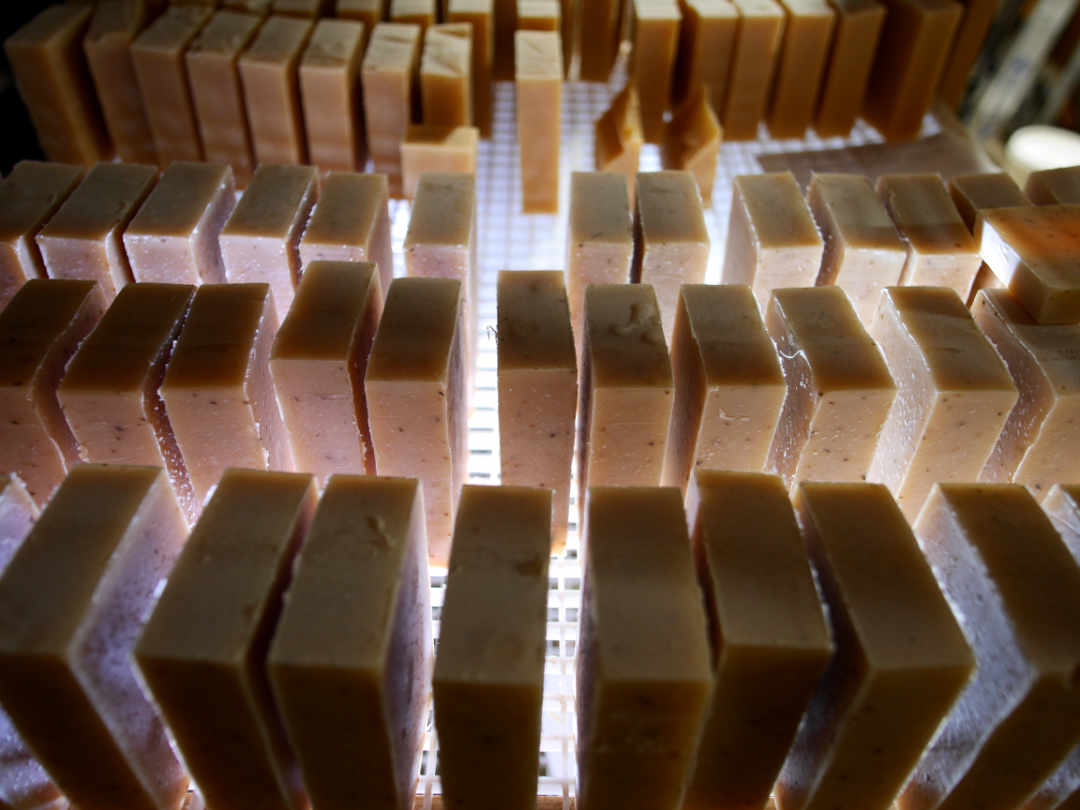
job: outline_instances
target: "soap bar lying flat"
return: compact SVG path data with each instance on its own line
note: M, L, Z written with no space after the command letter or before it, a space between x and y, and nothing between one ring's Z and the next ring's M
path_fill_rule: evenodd
M497 286L497 362L501 483L554 490L551 537L553 554L565 547L569 504L570 474L575 434L574 425L578 397L577 362L566 291L562 271L500 271Z
M824 245L813 218L793 175L789 172L781 173L737 176L732 183L732 201L727 244L722 274L722 284L750 284L762 311L766 309L772 289L814 285L822 265Z
M366 38L364 24L345 20L323 19L317 23L302 57L299 68L300 95L303 108L303 121L310 161L324 171L335 170L359 171L365 167L367 157L359 92L360 68Z
M1025 186L1026 195L1035 205L1080 204L1080 167L1070 167L1032 172L1029 176Z
M124 232L122 240L136 281L194 284L225 282L225 275L219 243L220 234L235 205L236 195L232 169L222 164L175 162L163 174Z
M443 126L410 124L401 147L401 160L404 196L414 200L420 176L426 172L450 172L475 174L479 131L475 126Z
M730 73L732 55L740 18L739 11L727 0L679 0L680 21L678 52L672 89L673 103L682 103L697 87L705 86L707 97L713 109L719 112L723 111Z
M730 141L752 140L758 137L758 125L764 118L777 66L785 22L784 10L775 0L732 0L740 15L740 22L732 55L727 94L722 114L718 109L725 138Z
M495 48L494 35L494 0L449 0L446 18L448 22L468 23L472 29L471 56L472 60L470 69L472 80L473 121L483 137L490 137L493 123L493 90L492 73Z
M632 0L633 16L632 44L633 50L630 81L635 84L640 99L644 138L647 142L658 143L662 140L664 128L664 114L670 106L670 94L679 34L680 12L675 0Z
M767 120L770 136L774 138L802 138L813 118L836 20L836 13L827 0L781 0L786 14L783 38Z
M367 366L365 386L372 440L378 474L417 477L423 485L430 561L444 567L449 558L453 522L460 489L465 479L467 454L466 370L464 360L464 325L462 321L462 283L455 279L405 278L392 282Z
M936 486L914 527L939 581L954 606L964 631L973 646L979 668L918 765L898 803L900 810L983 808L998 810L1019 806L1055 769L1080 738L1080 700L1074 680L1080 652L1080 569L1046 515L1023 487L1016 485L943 484Z
M376 810L400 810L412 800L429 693L428 674L431 669L431 616L422 494L417 480L337 475L331 478L316 511L298 560L268 657L269 677L290 739L299 760L308 796L314 808L362 806Z
M283 318L291 303L300 271L299 240L318 193L316 168L305 166L264 165L259 167L221 232L220 245L227 280L232 283L264 282L270 285L276 324Z
M907 258L907 249L868 178L852 174L813 174L807 197L814 219L825 240L821 271L816 282L820 285L836 285L847 294L861 321L867 325L871 323L878 306L881 290L898 284Z
M953 201L969 230L974 234L978 215L984 210L996 208L1025 206L1030 204L1027 198L1010 176L1003 172L953 177L948 184ZM1005 286L984 261L980 267L973 284L968 302L970 307L979 290L1000 288Z
M447 23L432 26L425 32L420 70L421 106L424 123L430 125L455 126L471 126L473 118L472 82L470 72L471 67L472 29L467 23Z
M849 134L862 108L873 62L886 14L885 7L877 0L830 0L836 14L835 29L813 125L816 133L821 137L844 136Z
M122 233L154 185L157 178L157 168L138 164L102 163L93 167L37 235L36 242L50 277L93 280L99 284L107 300L111 301L118 290L132 280L131 269L122 244Z
M788 390L768 460L768 468L780 474L788 485L798 481L865 481L879 438L898 391L880 351L859 320L845 293L837 287L786 288L774 291L765 319L781 360Z
M886 422L867 479L886 483L909 519L915 519L935 481L975 481L984 466L1018 397L1006 367L984 335L980 332L960 298L950 289L926 287L887 287L871 330L898 386L897 403Z
M581 3L578 33L580 57L580 80L588 82L607 82L616 59L620 43L620 15L623 4L617 0L592 0Z
M368 145L376 171L386 173L391 181L391 190L400 193L400 145L404 139L411 119L420 55L421 29L418 25L395 23L378 23L373 30L362 65L362 90Z
M433 680L434 715L439 741L441 784L446 805L481 810L529 810L536 806L548 589L548 562L551 551L552 496L550 490L505 486L467 486L462 490L446 587ZM483 762L491 769L477 770L476 763Z
M968 84L970 73L979 55L992 22L1000 8L996 0L964 0L964 12L953 39L937 90L937 95L950 107L955 108L960 104Z
M582 808L677 808L689 779L713 685L705 611L696 580L681 494L676 488L591 488L587 510L581 632L577 659L578 801ZM643 593L664 595L663 600L642 599Z
M699 580L705 590L715 685L694 773L682 806L688 810L716 807L764 807L812 695L834 649L815 587L806 549L785 488L777 477L754 473L696 471L688 498L688 511Z
M85 464L72 470L0 578L0 697L15 726L72 804L87 808L132 808L170 810L178 806L188 785L188 776L171 748L156 707L142 692L129 657L161 582L167 576L186 539L186 526L163 472L159 468Z
M676 388L662 480L664 485L685 489L695 470L718 469L760 472L765 465L787 389L778 359L750 289L744 285L712 285L694 284L681 287L671 348L671 358Z
M888 810L937 728L957 700L975 666L972 653L903 514L884 486L858 483L801 483L794 501L827 610L837 651L816 691L776 786L779 810L845 807Z
M316 500L315 486L309 475L232 469L225 472L189 538L135 648L134 659L149 690L160 707L174 741L209 807L240 805L278 810L288 810L304 800L299 778L271 698L265 658L297 553L310 523Z
M634 202L641 147L644 140L639 99L636 86L629 82L626 87L614 98L610 107L595 123L595 168L599 171L625 174L628 186L630 205Z
M62 480L68 466L79 460L76 442L60 408L55 391L67 363L80 343L96 324L106 306L100 287L88 281L34 279L26 282L0 315L0 343L5 349L0 355L0 471L18 473L38 506L45 504L54 489Z
M715 178L722 134L714 111L708 100L708 93L704 85L700 85L675 112L672 118L665 126L661 150L661 159L664 169L685 170L691 172L697 184L705 207L711 207L713 183Z
M515 35L515 64L516 108L522 189L522 210L526 213L557 213L559 204L559 169L561 126L562 52L558 32L518 31Z

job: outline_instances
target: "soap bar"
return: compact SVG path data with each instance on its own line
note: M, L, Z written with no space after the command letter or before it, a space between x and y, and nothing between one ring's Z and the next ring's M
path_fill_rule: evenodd
M750 284L761 309L766 310L772 289L814 285L822 265L824 245L811 213L792 173L742 175L734 178L732 186L732 200L726 251L722 273L722 284Z
M227 282L264 282L270 285L275 324L283 318L291 303L300 270L299 240L317 196L317 173L314 167L267 165L259 167L223 228L219 239Z
M495 79L506 80L513 78L515 66L514 47L514 34L517 29L516 8L516 0L493 0L494 33L493 70ZM599 0L606 5L612 0ZM582 14L586 14L587 10L583 5Z
M428 27L435 24L438 18L436 0L390 0L390 20L397 23L414 24L420 27L421 42Z
M767 120L770 136L774 138L802 138L813 119L836 21L836 13L827 0L781 0L786 14L783 38Z
M430 596L421 488L416 480L337 475L331 478L315 513L297 563L268 656L269 678L289 737L298 758L308 796L313 807L365 806L377 810L394 810L411 805L427 707L432 644Z
M815 132L821 137L848 136L863 106L874 58L886 16L885 7L877 0L829 0L836 13L835 28L813 124Z
M677 808L688 782L713 687L706 615L696 579L681 495L677 488L598 487L590 489L587 513L581 631L577 658L578 798L581 808ZM660 612L658 603L642 594L664 594Z
M382 306L382 294L375 264L369 263L315 261L307 267L293 303L274 340L270 361L274 385L297 468L315 475L321 484L335 472L365 472L372 475L375 470L363 384L364 374Z
M621 33L620 16L623 4L620 0L591 0L580 3L578 36L580 59L580 80L588 82L607 82L618 54Z
M720 116L725 138L730 141L753 140L758 137L758 125L764 118L777 66L785 22L783 8L773 0L731 0L741 16L731 60L729 84L724 109Z
M18 92L30 115L40 146L49 160L89 165L111 156L111 147L82 48L82 41L90 23L93 8L89 5L68 3L48 6L4 41L4 49Z
M642 144L644 140L639 99L635 84L630 83L614 98L611 105L595 123L595 167L597 171L622 173L627 179L630 205L634 204L637 175Z
M273 0L272 10L275 15L286 15L295 17L314 18L320 18L329 13L330 0Z
M420 71L421 105L424 124L447 126L471 126L473 119L472 84L471 71L472 28L467 23L446 23L430 26L424 37Z
M895 224L908 246L908 257L900 281L901 285L929 285L951 287L965 302L980 264L979 251L939 175L883 175L877 180L877 190Z
M708 94L704 85L700 85L675 112L672 118L665 126L661 149L661 164L666 169L690 171L694 178L705 206L711 207L713 185L716 173L722 135L716 115L708 100Z
M515 35L515 65L516 109L522 190L522 210L526 213L557 213L559 205L559 170L561 125L562 53L558 32L518 31Z
M898 385L897 404L886 421L867 479L886 483L910 520L916 518L934 482L976 480L997 441L1018 394L1006 367L984 335L980 332L962 300L951 289L926 287L890 287L884 291L871 331Z
M793 500L826 607L837 652L819 684L775 788L779 810L836 807L888 810L940 723L957 701L975 666L973 654L903 514L884 486L861 483L802 483Z
M184 56L193 104L206 160L231 165L239 186L246 186L255 168L255 164L238 65L239 56L254 38L264 19L260 16L225 10L217 11L194 40Z
M670 343L679 289L682 284L702 283L705 278L710 242L705 223L701 198L694 178L688 171L663 171L637 174L638 189L634 226L637 237L631 275L632 281L652 285L656 293L665 339Z
M949 182L950 195L968 230L974 232L977 218L980 213L987 209L1028 206L1030 202L1013 179L1006 172L996 172L952 177Z
M388 4L388 0L336 0L334 7L334 16L343 19L356 20L363 23L365 27L365 43L371 31L377 23L385 19Z
M414 199L420 176L427 172L449 172L475 174L479 131L476 127L410 124L401 147L401 159L404 195L409 199Z
M39 511L20 477L13 473L2 473L0 477L0 576L33 526L39 515ZM5 791L10 787L6 779L0 791Z
M876 312L882 288L898 285L907 257L907 248L896 230L888 213L867 177L853 174L813 174L806 199L825 243L821 269L817 281L818 285L836 285L846 293L861 321L869 326Z
M0 311L7 304L26 280L46 276L46 270L34 238L82 179L82 168L73 165L32 161L19 161L13 168L0 187Z
M323 19L317 23L302 57L299 68L300 97L302 101L304 130L306 135L310 162L318 166L322 171L337 170L359 171L364 168L367 158L359 90L360 66L366 37L364 24L345 20Z
M777 348L788 389L768 461L768 469L781 475L787 485L797 481L865 481L875 449L897 393L893 379L877 346L864 329L845 293L835 286L775 289L766 313L766 325Z
M949 107L956 108L962 101L972 69L979 55L992 23L999 10L999 6L996 0L963 0L964 12L951 43L949 52L936 93Z
M67 467L79 461L76 441L63 415L56 394L56 389L68 361L104 312L106 304L99 286L89 281L34 279L26 282L0 315L0 344L6 348L0 356L0 471L19 474L32 498L40 506L45 504L55 488L63 479Z
M218 239L226 220L234 209L236 197L235 184L231 167L222 164L175 162L166 170L124 232L123 241L135 280L140 281L196 284L226 281Z
M682 806L688 810L711 807L764 807L818 682L832 656L833 645L814 582L806 548L784 486L777 477L762 474L698 470L693 477L688 502L690 534L709 617L709 634L715 684L694 772Z
M154 600L159 584L167 576L186 539L186 525L161 469L117 465L85 465L73 468L0 578L0 698L18 730L73 806L164 810L178 806L188 786L188 775L171 748L157 709L141 690L129 656Z
M1025 186L1026 196L1036 205L1080 204L1080 167L1073 166L1064 168L1044 170L1030 173Z
M672 89L673 103L681 103L700 87L706 87L706 94L713 109L719 112L724 110L736 35L740 24L740 12L728 0L678 0L681 17L677 58Z
M636 86L640 100L644 137L647 142L658 143L662 140L664 129L664 115L670 105L670 93L679 33L680 12L675 0L633 0L632 58L630 80Z
M446 805L484 810L530 810L536 806L544 674L549 555L551 551L552 496L550 490L511 486L466 486L462 491L440 623L439 647L433 673L434 722L438 734L441 785Z
M467 456L467 400L461 281L435 278L402 278L391 284L368 363L364 382L376 468L380 475L399 475L419 478L423 486L429 557L433 565L445 566L449 558L452 528L461 486L465 479Z
M392 192L400 193L401 176L400 147L412 117L414 94L418 99L417 76L420 56L421 28L417 25L394 23L378 23L373 30L362 65L362 91L368 144L375 170L388 175Z
M300 100L300 87L298 79L299 63L313 31L313 21L306 19L272 15L260 28L253 41L239 58L238 63L256 164L287 164L306 163L308 159Z
M955 609L964 631L973 646L978 667L972 679L919 764L898 803L899 810L1017 807L1033 793L1074 747L1080 734L1080 701L1072 680L1080 657L1080 568L1048 518L1024 487L1007 484L940 484L934 489L915 526L934 571Z
M491 137L493 122L494 95L492 75L495 49L494 32L494 0L449 0L446 21L457 23L468 23L472 29L471 55L472 59L470 70L472 79L473 120L483 137Z
M558 0L517 0L517 30L550 31L560 31L560 6Z
M500 271L497 284L497 372L501 483L553 490L551 529L552 553L557 553L565 548L578 391L577 362L566 290L561 271Z
M155 146L158 164L164 168L177 160L199 161L204 157L192 101L192 95L185 69L185 52L214 12L211 6L192 6L170 5L164 13L135 39L131 46L131 56Z
M146 686L160 708L177 747L209 807L239 803L271 810L289 810L305 800L293 759L274 709L266 667L266 652L277 621L295 557L309 525L316 501L315 485L309 475L234 469L226 471L196 524L135 647L134 658Z
M270 377L269 360L276 322L268 286L263 284L205 284L197 290L167 368L160 393L191 479L197 505L201 505L227 466L258 469L287 470L294 468Z

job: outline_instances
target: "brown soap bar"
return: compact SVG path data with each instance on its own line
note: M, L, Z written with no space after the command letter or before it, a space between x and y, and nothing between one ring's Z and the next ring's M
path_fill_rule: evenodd
M388 0L335 0L334 16L343 19L357 20L365 25L365 43L375 25L386 18Z
M578 397L577 362L566 291L562 271L500 271L497 286L497 371L501 483L553 490L551 525L551 551L556 554L565 547L569 506L575 418Z
M142 281L194 284L225 282L225 274L219 242L220 234L235 205L236 193L232 170L225 164L174 162L164 173L124 232L123 241L135 280Z
M717 807L764 807L814 690L831 657L833 645L814 582L806 548L783 483L773 475L698 470L693 477L688 502L691 538L709 617L709 634L715 683L693 777L682 805L686 810ZM744 296L756 316L756 307L747 289Z
M277 703L302 770L306 791L313 807L348 807L360 801L370 810L398 810L411 805L427 708L432 642L430 596L422 493L417 480L337 475L329 480L298 558L268 658L269 675Z
M273 704L266 666L266 656L296 555L312 518L317 495L310 475L233 469L225 472L189 538L135 648L134 657L147 688L160 707L174 741L209 807L240 804L272 810L291 810L306 801L295 764Z
M425 172L446 172L475 174L479 131L476 127L410 124L401 147L401 158L404 196L414 200L420 177Z
M783 8L773 0L733 0L733 4L740 13L740 22L731 59L730 75L724 108L720 116L725 138L730 141L753 140L758 137L758 125L764 118L777 66L785 22Z
M275 15L286 15L295 17L314 18L319 19L328 13L331 0L273 0L272 10Z
M0 186L0 311L28 279L46 276L46 271L35 237L81 180L83 173L81 167L65 164L34 161L19 161Z
M118 465L81 465L70 472L0 578L0 697L16 728L72 804L87 808L129 808L133 810L169 810L179 805L188 786L188 775L171 747L157 708L141 689L130 655L156 595L186 540L186 525L161 469Z
M400 147L412 117L414 94L418 97L417 76L420 56L421 28L417 25L394 23L378 23L373 30L362 65L362 91L368 144L375 170L388 174L392 193L400 193L401 176Z
M89 165L111 156L111 147L82 48L82 41L90 23L93 7L81 4L58 4L49 6L4 41L4 49L20 96L29 111L40 146L49 160Z
M345 20L322 19L318 22L304 53L299 66L300 95L303 108L303 120L310 161L324 171L339 169L351 171L363 170L367 159L359 91L360 68L366 36L364 24Z
M835 11L826 0L781 0L786 16L782 45L767 120L770 136L774 138L802 138L813 119L836 19Z
M664 130L664 115L670 106L670 94L679 34L680 13L675 0L632 0L633 6L632 59L630 81L635 84L639 96L644 138L648 143L660 143Z
M858 807L867 810L888 810L940 723L954 706L975 666L972 652L905 517L884 486L861 483L802 483L793 499L830 621L836 652L817 689L776 785L777 805L780 810Z
M423 124L449 126L471 126L473 119L473 111L471 69L472 28L466 23L447 23L432 26L427 30L424 39L420 70L421 104Z
M620 43L621 28L619 24L623 3L618 0L591 0L580 4L578 36L581 59L580 66L580 80L588 82L607 82L609 78L617 56Z
M107 300L111 301L117 291L132 280L131 270L122 242L122 233L154 185L158 175L156 167L137 164L102 163L93 167L78 186L35 237L50 277L94 280L100 285Z
M974 234L978 215L984 210L1005 207L1029 206L1029 201L1012 178L1004 172L997 172L953 177L949 183L949 189L954 203L969 230ZM1005 286L984 261L977 272L967 304L970 308L979 290L1000 288Z
M522 190L522 210L526 213L557 213L559 205L559 170L561 127L562 53L558 32L518 31L515 35L515 61L516 110Z
M1080 166L1069 167L1032 172L1028 177L1025 187L1025 193L1032 203L1039 205L1072 204L1080 204Z
M885 7L877 0L830 0L836 14L835 30L813 123L815 131L820 137L848 136L862 109L875 54L886 17Z
M490 137L492 131L494 103L493 78L493 60L495 51L494 32L494 0L449 0L447 22L466 23L472 26L471 63L473 114L474 122L483 137Z
M728 0L678 0L681 17L678 50L672 92L672 101L677 104L681 103L700 87L705 85L708 99L714 110L723 111L727 92L735 40L740 21L739 10Z
M717 166L722 135L716 115L708 99L708 93L705 85L699 85L675 113L665 126L661 149L661 162L664 169L689 171L696 181L703 204L707 207L712 207L712 192Z
M613 100L611 106L595 123L595 167L597 171L621 173L625 175L628 186L630 206L634 204L637 175L642 144L644 140L639 99L635 84L629 83Z
M422 41L427 28L437 22L438 17L436 0L390 0L390 10L389 17L393 22L408 24L414 24L419 26Z
M968 84L969 76L981 50L992 23L1000 8L996 0L963 0L964 10L963 15L951 43L949 52L936 93L945 103L954 108L960 104Z

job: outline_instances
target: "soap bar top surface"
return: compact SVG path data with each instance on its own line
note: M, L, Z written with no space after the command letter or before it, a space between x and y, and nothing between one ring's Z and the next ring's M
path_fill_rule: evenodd
M379 22L373 29L363 61L363 71L394 73L407 72L412 68L420 42L421 26L410 23Z
M252 43L243 53L240 58L241 63L255 63L269 65L295 63L299 58L301 50L308 40L313 27L313 22L307 19L273 15L263 24Z
M303 243L350 245L364 244L373 231L380 213L385 209L388 193L388 181L386 175L377 173L329 172L323 180L319 200L304 231Z
M196 33L213 13L213 9L203 5L170 5L165 13L139 35L132 47L139 50L171 52L183 50Z
M696 284L683 286L681 292L707 381L712 384L783 385L784 379L774 344L766 331L750 288L744 285L716 285Z
M631 215L628 204L627 181L622 174L611 172L573 172L571 176L570 228L569 239L585 242L624 244L633 242Z
M463 246L468 245L474 232L476 203L475 178L472 174L456 172L425 172L420 175L404 245L406 251L419 244Z
M367 366L366 379L415 381L413 380L445 381L450 369L453 338L459 323L462 289L462 282L451 279L423 278L398 278L391 284Z
M39 238L75 238L93 240L102 239L125 221L143 198L157 178L157 167L135 164L113 163L99 163L88 172L84 179L39 233Z
M82 167L67 164L26 160L18 162L0 186L0 242L10 242L24 236L31 236L57 208L77 184L83 173Z
M587 286L585 296L586 342L593 384L601 386L645 387L672 387L672 368L661 325L658 306L652 287L646 284L604 284Z
M906 247L887 212L877 196L869 179L863 175L845 174L815 173L811 181L811 192L819 195L838 235L847 247L861 249L892 250L905 251Z
M317 184L316 168L308 166L263 165L258 168L223 229L222 237L245 236L270 237L286 239L297 223L298 214L312 187Z
M143 235L178 236L190 236L205 215L207 205L224 186L232 187L232 169L223 164L175 161L164 171L158 183L150 193L129 224L126 231Z
M935 174L912 175L882 175L877 182L877 188L896 224L914 251L923 254L946 253L977 253L977 247L961 217L940 176Z
M187 55L205 53L232 57L238 55L252 39L256 31L262 24L264 18L258 15L222 9L216 12L209 22L204 26L188 48Z
M691 173L684 171L641 172L637 176L637 210L646 243L695 242L710 243L697 185Z
M990 209L1025 206L1030 204L1027 198L1010 176L1003 172L997 172L954 177L949 182L950 192L955 205L969 230L973 230L978 213L985 209Z
M1080 289L1080 205L1046 205L984 211L981 216L982 228L991 228L1018 256L1021 262L1036 272L1042 283L1051 288Z
M514 39L515 73L517 80L553 79L561 81L563 70L562 53L559 34L553 31L516 31Z
M793 175L789 172L738 176L735 180L754 229L759 249L778 248L822 244L821 238L808 207Z
M562 271L501 271L498 280L497 351L499 370L532 369L549 369L554 368L576 370L577 366L573 336L570 326L568 304Z
M371 294L370 284L377 283L375 265L370 262L343 262L318 261L310 263L287 315L276 335L273 350L273 358L317 358L340 359L348 356L354 343L357 330Z
M358 41L363 40L365 28L363 23L339 19L323 18L316 26L302 58L302 69L327 69L336 70L348 65L355 54Z

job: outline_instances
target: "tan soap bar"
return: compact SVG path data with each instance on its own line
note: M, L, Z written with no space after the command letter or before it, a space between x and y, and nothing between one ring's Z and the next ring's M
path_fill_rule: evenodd
M584 583L581 629L577 659L577 706L578 800L582 807L678 807L691 773L713 685L706 615L696 578L681 494L676 488L638 487L591 487L585 529ZM664 594L662 613L651 599L641 597L645 594Z
M716 115L708 99L708 94L704 85L700 85L675 112L670 121L665 125L661 149L661 164L666 169L690 171L696 182L704 205L711 207L713 185L716 173L722 135Z
M619 50L621 30L620 21L623 3L618 0L591 0L580 4L578 33L580 60L580 80L588 82L607 82L609 78Z
M644 138L648 143L660 143L664 132L664 115L670 105L670 94L679 34L680 12L675 0L633 0L633 21L632 40L633 54L629 80L635 84L639 95Z
M274 15L264 23L247 49L239 57L238 63L256 164L294 164L308 162L308 157L300 99L299 64L314 28L312 20ZM336 116L341 117L343 112L338 109Z
M510 486L467 486L462 490L440 623L439 645L433 676L434 720L439 739L440 776L444 800L448 806L513 810L529 810L536 805L544 673L549 558L551 551L552 494L549 490ZM477 762L485 762L491 769L477 770Z
M246 186L255 168L255 163L238 65L239 56L255 36L263 20L261 16L226 10L215 13L191 44L185 55L185 62L193 105L206 160L231 165L240 186Z
M226 279L232 283L261 282L270 284L275 323L282 321L291 303L300 271L299 244L302 232L318 194L317 173L314 167L267 165L259 167L223 228L219 238Z
M950 179L949 188L953 201L969 230L974 233L978 216L981 211L994 208L1027 206L1030 202L1013 179L1004 172L960 176ZM971 307L979 290L996 289L1005 286L984 261L977 272L967 304Z
M35 239L50 277L87 279L99 283L107 300L111 301L117 291L132 280L131 269L122 244L122 233L157 181L157 168L138 164L102 163L93 167L37 235Z
M501 483L553 490L551 529L552 553L557 553L565 548L578 391L577 362L566 289L562 271L500 271L497 286L497 369Z
M388 5L388 0L336 0L334 4L334 16L343 19L356 20L363 23L366 31L365 42L371 31L377 23L385 19Z
M558 0L517 0L517 30L549 31L561 31L560 22L560 5Z
M518 31L515 35L515 63L516 109L522 190L522 210L526 213L557 213L559 205L559 170L561 127L562 52L558 32Z
M1080 734L1080 702L1074 678L1080 647L1080 570L1058 532L1028 492L1019 485L942 484L934 489L914 528L973 648L978 666L974 676L923 757L897 804L900 810L1020 806L1072 751Z
M514 34L517 29L516 8L516 0L493 0L494 35L493 68L494 78L502 80L512 79L514 75L515 64L514 49ZM584 5L581 14L587 13ZM606 4L610 0L600 0Z
M849 134L862 109L877 47L885 20L886 10L879 0L829 0L836 13L836 19L832 42L813 122L815 132L821 137L845 136Z
M376 468L380 475L399 475L418 478L423 486L430 562L444 567L449 559L452 528L460 489L465 480L467 453L467 400L462 307L462 282L453 279L403 278L391 284L367 366L364 383Z
M709 634L715 683L694 773L682 805L687 810L717 807L764 807L816 686L832 656L833 644L816 589L806 549L784 485L777 477L762 474L699 470L693 475L688 501L690 533L709 617Z
M792 173L780 173L736 176L732 184L732 200L726 251L722 273L722 284L750 284L762 311L766 309L772 289L815 285L822 265L824 245L810 210Z
M472 174L476 173L477 147L480 131L475 127L410 124L401 147L401 158L404 195L414 200L420 176L426 172L451 172Z
M372 810L399 810L412 800L427 707L432 650L431 610L422 493L417 480L335 475L323 493L295 567L287 598L268 655L269 678L287 731L298 758L308 796L314 808L355 805L359 796Z
M979 249L960 216L940 175L883 175L877 180L877 190L895 224L908 245L908 258L899 282L904 285L928 285L951 287L965 302L980 264Z
M773 0L731 0L741 16L731 60L728 88L723 112L718 111L725 136L728 141L753 140L758 137L758 125L765 117L769 97L777 67L785 22L783 7Z
M82 4L58 4L48 6L4 41L4 50L19 94L31 117L40 146L49 160L90 165L111 155L111 147L82 48L82 41L90 23L93 7Z
M188 469L197 504L203 504L207 493L228 466L278 470L293 470L290 450L275 397L268 363L276 324L269 289L265 284L215 284L199 287L175 346L159 391Z
M431 26L424 35L420 72L421 104L423 123L430 125L455 126L471 126L473 119L473 110L471 68L472 28L466 23L445 23Z
M1000 8L996 0L964 0L964 12L953 39L937 90L938 96L947 104L954 108L958 106L962 99L973 67L979 55L991 25Z
M446 18L448 22L469 24L472 28L471 47L471 65L473 113L473 121L483 137L491 137L494 107L493 62L495 50L494 31L495 21L494 0L449 0Z
M316 25L302 57L299 68L300 97L302 101L304 130L307 141L309 160L323 171L336 170L358 171L364 168L367 158L359 89L361 64L366 37L364 24L346 20L322 19Z
M844 292L835 286L778 289L772 294L765 321L778 352L788 390L768 459L768 468L781 476L788 485L798 481L865 481L880 436L898 390L878 348L867 333Z
M295 558L309 525L316 501L315 485L309 475L232 469L225 472L189 538L135 648L134 657L142 678L163 714L176 745L209 807L236 803L276 810L288 810L305 801L298 773L273 704L266 666L267 649L280 613Z
M204 5L170 5L164 13L135 39L131 46L131 56L154 142L159 166L166 167L176 160L197 161L203 159L202 145L192 103L192 94L185 68L185 52L213 13L213 7Z
M932 102L949 52L949 48L964 8L953 0L884 0L887 15L876 53L862 113L863 117L888 140L913 140L921 130L924 117Z
M1026 196L1036 205L1080 204L1080 167L1070 167L1032 172L1028 177L1025 187Z
M297 469L312 473L322 484L333 472L375 473L363 384L364 374L382 306L382 292L374 263L330 262L318 261L308 265L292 305L275 338L269 362L274 385Z
M625 177L628 185L630 205L634 203L641 148L644 140L639 99L634 83L628 83L626 87L615 96L610 107L595 123L595 167L597 171L622 173Z
M82 179L82 169L74 165L33 161L19 161L0 185L0 311L9 302L26 280L47 275L35 238L37 234Z
M170 746L158 709L142 691L130 658L135 641L154 602L159 584L167 577L186 539L186 525L164 474L159 468L116 465L82 465L71 471L0 578L0 698L18 730L71 803L80 806L165 810L178 806L188 786L188 775Z
M781 0L786 16L783 39L766 123L772 138L802 138L813 119L836 21L836 13L827 0Z
M712 109L723 112L736 36L740 22L739 10L728 0L678 0L681 17L677 58L672 88L672 102L680 104L700 87L704 86Z
M955 704L975 666L973 654L905 518L885 486L860 483L801 483L793 501L826 606L836 647L835 658L817 688L776 786L778 810L842 807L888 810L942 720Z
M867 177L853 174L813 174L807 195L807 201L824 241L821 271L817 280L817 284L836 285L846 293L861 321L869 327L876 312L882 289L899 284L907 256L907 249L882 202Z
M400 145L404 139L412 116L414 95L418 98L417 77L420 57L421 29L418 25L395 23L378 23L373 30L362 65L362 91L368 145L376 171L387 173L391 182L391 189L400 194Z
M422 40L427 28L438 21L438 12L436 0L390 0L390 8L389 17L393 22L408 24L414 24L419 26Z
M897 404L886 421L867 479L886 483L910 520L916 518L934 482L975 481L986 462L1017 399L1017 391L1002 360L978 328L964 304L953 290L937 287L888 287L882 294L880 306L871 330L898 385Z
M230 167L223 164L175 162L167 169L125 230L122 240L136 281L194 284L225 282L225 275L219 242L221 232L235 205L236 197L235 181Z

